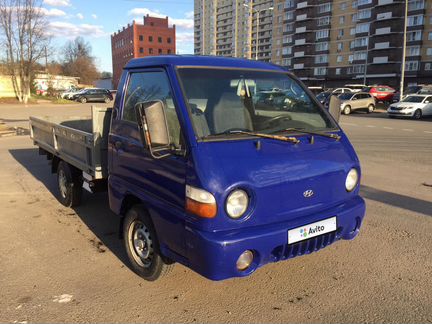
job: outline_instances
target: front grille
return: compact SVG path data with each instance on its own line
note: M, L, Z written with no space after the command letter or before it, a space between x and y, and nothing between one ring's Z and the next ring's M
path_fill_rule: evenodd
M330 245L339 239L336 232L331 232L303 241L292 244L282 245L275 248L272 252L272 257L274 262L284 260L311 253L319 250Z
M391 110L395 110L399 111L403 109L402 107L391 107Z

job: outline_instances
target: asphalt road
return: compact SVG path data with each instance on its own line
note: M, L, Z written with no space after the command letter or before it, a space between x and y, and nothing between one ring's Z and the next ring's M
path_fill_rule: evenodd
M0 286L0 322L28 321L33 322L241 322L417 322L432 323L432 234L432 136L432 120L419 121L386 119L384 114L342 116L341 123L356 149L363 166L362 194L367 200L367 215L360 234L354 241L341 241L317 253L287 261L268 265L247 278L210 282L179 264L167 278L151 283L143 281L127 268L121 242L116 237L117 217L109 211L106 194L86 195L84 205L73 210L62 207L56 198L56 180L43 156L38 156L37 151L27 136L20 136L0 138ZM28 115L88 115L90 105L71 105L63 107L0 107L0 118L14 125L26 125Z

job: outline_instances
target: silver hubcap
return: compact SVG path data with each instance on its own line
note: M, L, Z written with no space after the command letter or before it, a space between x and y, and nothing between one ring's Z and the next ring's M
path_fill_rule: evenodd
M60 192L63 198L66 198L67 190L67 179L65 174L63 170L60 170L58 174L58 181Z
M346 113L344 114L349 114L350 112L350 108L346 107L344 112Z
M132 253L134 260L141 266L146 268L150 267L153 257L153 248L152 239L149 231L145 224L138 220L136 220L130 224L128 231L128 241L129 249Z
M374 111L374 107L373 106L369 106L369 112L373 112Z

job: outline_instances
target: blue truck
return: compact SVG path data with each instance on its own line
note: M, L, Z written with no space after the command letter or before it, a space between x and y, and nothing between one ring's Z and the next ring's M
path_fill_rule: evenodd
M358 158L347 137L337 123L340 107L326 111L299 79L282 67L262 62L231 58L175 55L133 59L124 67L113 108L92 108L92 118L82 119L30 118L31 138L51 162L51 171L57 174L60 202L69 207L79 205L83 188L95 192L108 189L110 209L119 216L119 230L132 270L145 279L152 281L169 272L175 263L180 263L211 280L248 276L263 265L315 252L341 239L351 240L358 234L365 214L365 202L359 195L360 167Z

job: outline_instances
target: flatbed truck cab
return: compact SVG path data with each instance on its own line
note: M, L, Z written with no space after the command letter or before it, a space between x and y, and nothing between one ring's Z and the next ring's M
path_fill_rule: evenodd
M121 231L131 268L146 280L155 280L170 270L175 262L180 263L211 280L218 280L249 275L265 264L289 259L317 251L341 239L350 240L358 234L365 214L365 202L359 195L360 171L359 160L347 137L337 123L338 116L333 116L321 106L310 91L292 74L281 67L261 62L231 58L196 56L159 56L131 60L124 68L111 114L111 123L107 140L107 171L110 208L121 217ZM334 111L341 112L337 105Z

